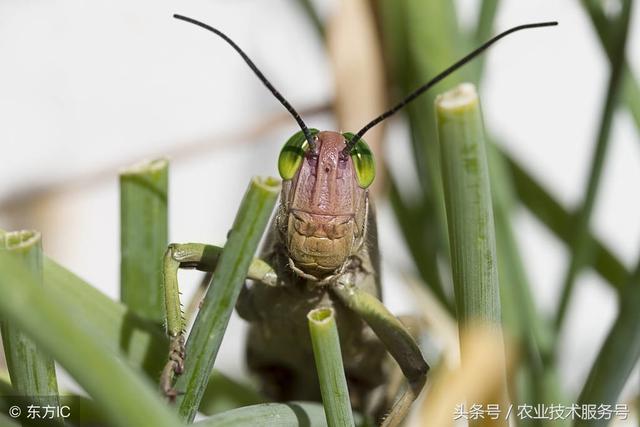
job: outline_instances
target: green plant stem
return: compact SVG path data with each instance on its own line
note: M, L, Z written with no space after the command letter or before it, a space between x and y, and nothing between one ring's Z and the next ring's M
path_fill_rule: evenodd
M46 256L44 262L44 276L45 286L60 299L65 300L71 308L67 313L67 317L76 324L84 325L91 330L92 335L101 338L101 342L108 348L110 354L125 354L128 364L136 369L143 369L151 378L156 379L164 364L164 355L168 346L168 341L163 332L157 328L156 323L140 317L122 304L112 300L101 292Z
M160 325L164 320L164 303L162 291L162 265L163 255L168 243L168 224L167 205L168 183L168 162L165 158L153 161L140 163L120 172L120 238L121 242L120 283L121 301L135 313Z
M66 393L62 390L59 396L60 406L69 406L70 416L64 420L74 425L105 425L106 423L104 415L97 408L93 400L84 396ZM18 395L8 381L8 373L4 372L0 370L0 414L4 413L8 413L9 407L14 404L18 404L22 405L36 403L28 399L15 401L10 397ZM62 425L62 423L58 423L55 425Z
M139 317L122 304L112 300L95 288L48 257L44 256L44 277L45 287L59 298L66 301L73 309L66 312L69 319L78 324L86 325L96 336L100 336L102 342L112 355L124 354L128 363L134 369L143 369L155 382L164 365L169 342L165 334L157 329L155 323ZM200 410L206 414L211 414L219 405L222 398L245 404L256 403L256 391L240 384L233 385L231 379L220 380L219 374L214 371L203 397ZM262 271L262 263L258 262L251 267L257 275ZM227 394L230 388L234 390L230 398ZM0 229L0 236L5 232Z
M391 1L379 0L375 3L385 55L388 61L388 71L395 84L393 98L399 98L414 89L458 59L463 50L463 41L458 29L454 3L446 0L423 1L419 0L405 0ZM446 275L441 272L437 262L444 261L445 267L450 253L440 167L440 157L435 122L427 118L434 117L434 93L428 92L406 107L411 133L411 144L419 185L419 193L412 204L418 213L417 219L397 217L402 227L406 231L408 222L412 224L410 234L403 233L423 281L438 295L447 295L450 288ZM451 76L442 85L451 86L473 73L466 68ZM394 201L412 201L405 191L400 191ZM399 208L397 202L393 208ZM448 301L447 306L453 305Z
M468 38L473 44L472 48L480 45L490 38L492 34L495 17L497 13L500 1L498 0L483 0L478 13L478 18L473 36ZM486 56L480 56L472 65L474 72L474 83L479 84L482 78Z
M321 308L310 311L307 316L314 355L328 427L340 427L353 426L354 422L352 413L340 346L338 332L333 309L329 308Z
M469 84L463 84L439 97L436 101L436 108L442 159L446 206L450 237L451 255L458 317L461 327L471 322L479 320L498 325L501 320L493 213L483 127L478 98L474 87Z
M262 179L254 178L245 194L214 275L213 279L186 343L186 358L184 371L175 384L175 389L185 394L179 394L176 400L182 418L189 421L193 420L201 400L229 319L238 297L257 247L272 211L279 192L279 182L273 179Z
M481 4L473 38L475 44L480 45L491 37L493 30L493 26L500 2L499 0L483 0Z
M152 384L124 362L121 357L113 357L113 354L102 341L102 336L87 325L75 322L69 315L74 309L67 300L60 297L45 286L39 286L24 266L7 256L0 254L0 295L0 313L6 321L12 322L26 333L45 351L52 355L94 399L112 425L125 427L134 425L175 426L179 424L179 420L161 401ZM69 345L74 343L82 345Z
M587 12L598 35L600 41L611 64L616 60L614 35L612 31L615 27L610 23L603 10L603 2L596 0L582 0L583 6ZM623 89L621 93L622 98L630 112L637 128L640 129L640 86L628 62L625 59L624 66L624 78Z
M640 87L628 63L625 64L624 81L623 88L621 92L622 97L628 110L631 114L631 116L635 123L636 129L640 131Z
M268 403L244 407L222 413L202 421L195 424L201 427L252 427L256 426L265 427L323 427L327 426L323 406L317 403L295 402L288 403Z
M7 365L14 390L18 396L23 396L41 406L52 405L50 406L59 406L58 389L54 361L49 354L43 352L41 348L15 324L8 319L2 319L2 337ZM43 288L42 255L41 237L40 232L29 230L6 233L0 236L0 251L3 256L12 258L26 268L31 279L36 286ZM22 308L29 312L31 308L26 306Z
M314 6L312 0L297 0L298 3L308 17L319 36L324 39L325 33L324 27L323 23Z
M636 269L619 298L620 308L618 315L591 369L578 400L579 404L613 405L617 402L621 392L640 356L640 309L640 261L639 259ZM609 423L605 420L578 420L573 425L578 426L604 426Z
M446 0L423 1L419 0L407 0L405 21L400 23L407 31L407 50L411 63L409 74L404 79L404 92L408 93L453 63L463 54L464 40L459 30L454 2ZM440 147L437 142L437 128L433 120L424 120L435 116L434 104L435 92L427 92L407 107L412 134L412 141L419 175L423 184L424 199L429 201L437 232L432 238L436 239L441 252L447 257L450 252L447 219L442 179ZM474 74L471 68L463 68L449 77L440 86L441 90L452 87L461 82L469 79Z
M555 324L557 330L561 330L577 274L586 264L592 253L588 234L590 221L598 190L609 142L610 131L622 80L624 61L624 56L631 11L632 0L624 0L619 22L616 23L615 43L607 94L601 118L597 140L584 199L577 218L577 225L570 249L571 259L563 283L561 296L557 312Z
M552 197L549 192L528 173L523 166L503 151L498 150L510 169L513 180L514 188L521 203L559 239L569 246L576 225L575 214L571 213ZM590 264L601 277L619 291L625 284L629 277L629 273L621 261L617 259L611 250L591 234L590 238L594 253L593 257L589 259Z
M445 200L451 252L452 269L459 328L461 332L466 331L470 325L485 324L500 331L501 318L500 295L497 264L494 220L484 133L478 97L474 85L463 84L436 99L436 116L438 127ZM506 397L506 372L502 372L502 388L497 394L502 399ZM495 425L507 425L506 420L496 420ZM467 350L463 347L460 352L464 360Z

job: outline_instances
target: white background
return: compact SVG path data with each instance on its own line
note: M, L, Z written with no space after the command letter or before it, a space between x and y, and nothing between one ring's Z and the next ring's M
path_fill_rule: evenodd
M114 298L118 298L118 168L152 156L175 153L171 167L170 237L172 241L223 242L249 178L254 175L277 175L276 160L281 143L297 128L292 119L251 142L231 137L283 111L230 48L206 32L170 18L177 12L198 18L229 32L299 110L332 100L331 71L322 46L294 1L279 0L197 1L86 1L74 0L25 1L0 1L0 221L2 228L28 227L43 230L46 252ZM582 198L608 76L607 62L589 20L576 0L503 1L496 22L496 30L527 22L553 19L561 22L557 29L518 34L488 52L486 79L480 89L487 126L508 144L506 148L563 202L574 207ZM615 115L611 145L592 223L600 238L631 268L640 250L640 139L628 114L622 110ZM580 275L560 350L560 375L568 392L577 393L615 315L617 304L612 290L590 271ZM567 261L566 249L526 212L518 212L516 229L539 307L544 313L552 314ZM398 231L386 203L379 203L381 240L388 304L394 312L412 311L398 272L410 265ZM237 356L243 351L243 323L234 316L217 364L220 368L243 374ZM626 53L636 72L640 72L640 9L636 6ZM377 155L396 156L394 164L409 162L406 135L398 122L391 126L397 151ZM458 1L465 24L472 20L477 1ZM329 129L334 125L330 116L314 116L311 126ZM333 1L318 2L323 15L331 14ZM634 383L624 394L628 399L640 383L636 370ZM198 277L187 272L185 288ZM185 150L194 143L207 149Z

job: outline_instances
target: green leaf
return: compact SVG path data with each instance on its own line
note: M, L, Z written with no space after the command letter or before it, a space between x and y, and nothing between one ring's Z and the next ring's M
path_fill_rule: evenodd
M169 343L164 333L158 330L154 323L140 317L130 311L122 304L112 300L95 288L90 285L49 258L44 256L44 274L45 286L59 298L65 300L71 308L67 314L70 319L79 324L88 325L102 340L112 355L124 354L129 365L136 369L144 369L155 382L166 361ZM224 381L220 380L219 374L214 371L203 398L201 409L204 414L211 414L223 399L228 399L240 405L258 403L256 391L240 384L235 384L228 378Z
M513 158L504 152L500 152L507 162L513 178L514 188L520 201L553 233L566 244L569 244L574 233L575 225L575 214L571 213L564 207L538 182ZM590 264L600 276L618 290L626 284L629 274L625 266L620 262L609 248L590 234L590 238L593 249L593 255L590 260Z
M640 309L640 260L635 271L628 284L622 291L620 297L620 309L617 317L592 367L578 400L579 404L613 405L617 402L621 393L640 357ZM574 426L603 426L609 423L605 420L578 420Z
M618 101L622 82L626 44L631 11L631 0L624 0L622 4L622 10L615 22L612 22L610 39L612 44L611 69L605 101L600 121L600 125L594 150L587 183L584 193L582 204L578 212L576 225L570 248L570 262L565 275L555 323L556 329L561 329L576 278L579 272L586 264L592 252L588 233L591 216L596 200L609 143L613 117Z
M593 0L582 0L583 6L586 10L598 35L598 37L612 65L615 57L613 36L611 29L613 28L606 16L603 9L604 5L601 1ZM622 94L622 98L626 105L638 129L640 129L640 86L627 60L624 61L624 80Z
M57 380L54 362L50 355L45 352L15 324L6 318L2 323L2 337L7 365L10 375L14 390L17 396L24 396L41 406L51 405L55 407L59 405ZM26 268L35 286L43 287L41 234L36 231L27 230L0 234L0 255L9 258ZM31 307L22 308L28 312Z
M142 318L134 313L122 304L112 300L101 292L49 258L45 257L44 262L44 275L45 287L59 299L66 301L70 308L67 317L75 323L88 326L96 337L100 337L101 341L107 348L110 354L123 354L132 367L144 369L151 378L157 378L164 364L168 348L168 341L163 332L158 328L156 323Z
M122 357L115 357L101 338L101 333L85 323L78 323L68 314L74 311L74 307L46 286L39 286L24 266L4 254L0 254L0 313L6 321L12 322L26 333L45 351L53 356L95 400L111 423L118 426L144 425L165 426L174 426L179 424L177 417L168 409L154 389L154 385L125 363Z

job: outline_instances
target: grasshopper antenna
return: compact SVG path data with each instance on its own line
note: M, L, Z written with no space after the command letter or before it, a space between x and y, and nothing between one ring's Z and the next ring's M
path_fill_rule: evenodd
M179 20L185 21L205 29L214 33L228 43L243 59L259 79L287 110L294 118L303 132L311 150L315 152L316 148L315 141L308 128L299 114L284 97L270 82L248 56L234 41L221 31L211 26L191 18L174 13L173 17Z
M494 43L510 34L521 30L544 27L555 26L559 23L555 21L543 22L520 25L509 29L495 36L444 70L426 83L415 90L394 106L371 121L360 130L348 141L344 150L344 154L349 154L355 145L364 135L367 131L392 115L458 69L479 55Z

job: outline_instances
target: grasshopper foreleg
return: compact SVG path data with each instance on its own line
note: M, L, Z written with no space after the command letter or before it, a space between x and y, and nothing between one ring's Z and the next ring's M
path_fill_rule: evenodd
M210 273L214 272L220 255L223 249L216 246L197 243L188 243L184 244L170 244L165 253L163 271L167 333L170 339L169 357L161 375L160 386L163 392L170 400L174 399L178 392L173 388L173 381L176 375L180 375L184 369L185 349L185 330L186 324L183 314L179 294L177 275L179 269L195 269ZM259 259L254 259L249 267L248 278L274 287L278 282L278 277L272 268L265 262Z
M382 427L390 427L399 425L406 415L412 403L417 397L424 386L429 366L425 361L415 340L406 327L392 314L386 308L376 297L366 292L347 280L341 280L332 287L333 292L347 307L359 315L372 329L398 364L408 382L408 386L403 394L394 404L382 423Z

